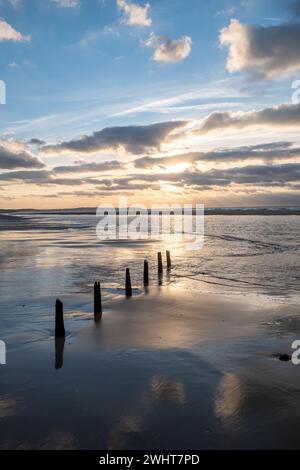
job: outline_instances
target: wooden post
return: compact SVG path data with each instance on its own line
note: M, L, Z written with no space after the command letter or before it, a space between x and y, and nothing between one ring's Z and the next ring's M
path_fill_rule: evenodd
M131 297L132 295L132 287L131 282L130 271L128 267L126 270L126 297Z
M98 318L102 316L102 304L101 289L100 282L95 282L94 287L94 313Z
M172 266L171 263L171 258L170 251L166 251L167 265L167 270L170 271Z
M159 275L163 274L163 268L162 259L162 255L160 251L158 254L158 271Z
M146 259L144 262L144 285L145 287L149 285L149 267L148 262Z
M58 338L64 338L65 336L64 320L63 315L63 303L58 299L57 298L56 305L55 325L55 337Z

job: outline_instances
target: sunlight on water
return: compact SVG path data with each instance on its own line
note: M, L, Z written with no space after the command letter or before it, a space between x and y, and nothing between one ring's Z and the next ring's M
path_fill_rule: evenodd
M161 251L165 262L165 251L170 249L172 260L172 273L165 271L162 280L162 285L177 284L186 289L207 292L261 294L285 298L299 293L300 269L297 261L300 233L300 224L298 216L206 216L205 221L205 242L202 249L193 251L185 240L178 240L178 235L164 235L164 239L118 240L99 240L96 236L97 217L90 215L71 215L27 214L28 226L23 224L22 230L0 231L0 260L1 264L0 285L1 302L14 310L17 317L26 317L27 321L47 320L49 308L57 297L68 298L68 303L74 311L77 296L85 294L92 300L93 285L96 279L101 281L104 304L124 296L125 269L130 267L135 296L143 292L143 261L147 258L150 268L150 285L157 285L157 252Z
M285 423L298 421L299 374L294 374L276 358L300 332L297 314L299 295L299 254L300 222L298 216L208 216L205 220L205 244L201 250L190 250L186 242L173 235L160 239L124 240L99 240L96 236L96 218L90 215L44 215L27 214L26 222L11 230L0 230L0 272L1 334L8 346L8 364L3 371L0 395L0 418L6 423L0 434L0 448L27 448L56 449L95 448L122 449L165 446L176 448L230 448L251 441L259 447L267 435L272 446L284 440L293 443L293 437ZM64 301L67 338L54 340L54 304L56 297ZM93 323L93 287L95 280L101 281L104 311L102 322ZM125 269L130 267L135 299L124 300ZM150 262L150 286L146 294L143 285L143 265L145 258ZM157 269L157 251L163 254L164 272L160 286ZM172 269L168 273L166 269L166 250L171 251ZM24 437L21 423L29 421L33 423ZM275 408L280 411L277 428L273 425ZM253 407L258 411L260 432L253 416ZM58 418L63 413L63 424Z

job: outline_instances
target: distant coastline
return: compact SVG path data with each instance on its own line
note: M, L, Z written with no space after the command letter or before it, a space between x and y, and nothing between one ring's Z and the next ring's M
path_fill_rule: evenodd
M205 208L205 215L261 215L265 216L272 215L300 215L300 205L298 206L281 206L259 207L227 207ZM55 214L60 215L95 215L96 211L96 207L85 208L63 209L0 209L0 214L38 214L51 215ZM193 212L195 215L195 210Z

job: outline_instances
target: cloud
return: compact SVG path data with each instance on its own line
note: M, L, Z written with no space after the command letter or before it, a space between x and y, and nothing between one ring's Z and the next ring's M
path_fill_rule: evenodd
M41 146L46 144L46 142L38 138L32 138L27 142L31 145Z
M119 177L110 176L99 179L95 177L63 178L57 176L62 169L47 170L15 171L0 174L0 183L17 183L33 184L39 186L67 186L76 187L89 185L89 192L93 188L105 195L120 191L137 191L152 190L159 191L163 190L165 184L181 190L180 194L195 193L205 190L226 190L229 195L234 191L241 191L251 195L257 191L268 188L274 192L274 188L280 189L284 188L295 191L300 188L300 163L295 162L283 164L271 164L241 166L222 169L213 168L207 171L202 171L194 167L179 173L174 172L150 173L134 173Z
M300 104L290 105L282 105L263 109L243 112L215 112L211 114L205 119L202 122L195 132L202 134L224 130L238 130L256 127L254 128L268 127L272 129L275 128L300 128Z
M141 169L152 169L155 167L168 168L166 167L182 163L194 164L199 162L216 163L230 163L238 161L255 160L266 162L270 162L282 160L300 159L300 147L293 147L293 142L273 142L275 143L261 144L257 145L232 148L219 149L207 152L192 152L164 157L152 157L148 156L139 158L133 161L134 167Z
M147 3L143 6L133 3L127 0L117 0L117 4L120 10L122 10L124 14L123 22L128 25L149 26L153 23L150 17L150 5L151 4Z
M8 1L12 6L12 7L16 9L17 8L21 5L22 1L23 0L8 0Z
M100 172L104 172L116 170L119 170L123 168L123 164L121 162L114 160L112 161L85 163L74 165L59 166L54 168L53 171L55 173L71 173Z
M53 2L51 3L55 3L59 8L76 8L80 6L80 0L51 0Z
M300 163L287 163L289 164L275 165L252 165L241 167L236 167L223 170L218 170L214 169L206 172L206 176L210 178L216 185L221 184L232 184L262 186L277 186L281 187L285 186L289 186L291 182L300 182Z
M92 30L85 32L81 39L74 45L82 49L90 47L90 46L98 43L102 38L107 37L119 37L120 34L118 30L113 26L106 26L102 29Z
M21 182L29 184L34 184L40 186L57 186L55 185L64 186L79 186L89 181L85 179L71 178L57 178L55 174L50 171L45 169L46 170L24 171L14 171L0 174L0 181L5 182Z
M186 121L170 121L151 125L141 126L113 127L100 130L95 132L91 135L87 135L80 138L68 141L55 145L49 145L42 148L43 152L47 153L51 153L55 152L59 153L70 152L89 153L105 151L116 152L123 151L134 154L139 154L147 152L152 152L160 149L162 144L171 141L176 138L175 131L186 125Z
M50 0L50 2L56 4L58 7L63 8L75 8L80 6L80 0ZM22 0L6 0L14 7L12 8L17 8L22 4Z
M288 23L272 26L257 26L241 24L238 19L232 19L229 25L221 30L220 35L220 44L224 47L228 47L229 51L227 62L227 68L229 72L245 72L262 79L270 79L283 77L300 71L300 51L299 47L300 39L300 23Z
M181 38L173 40L163 36L158 36L151 34L150 38L144 42L145 45L154 49L153 59L158 62L163 63L174 63L182 61L190 55L192 48L192 39L188 36L184 36Z
M133 174L112 180L99 180L94 182L103 187L112 188L121 190L130 189L143 189L152 187L154 184L156 189L162 189L162 185L166 183L174 186L180 189L182 193L188 190L196 191L201 190L213 190L225 188L228 190L239 187L243 190L248 190L252 192L252 188L260 187L297 189L297 185L300 180L300 163L289 163L281 165L253 165L223 169L213 169L206 171L202 171L195 169L192 171L185 171L181 173L171 173Z
M28 168L40 168L44 167L43 162L28 151L23 143L6 141L0 141L0 168L3 169Z
M206 171L201 171L197 169L190 170L179 173L165 173L157 174L157 173L142 175L131 175L127 177L128 181L160 182L166 182L174 184L184 190L185 186L205 189L219 187L227 187L233 185L242 185L246 189L247 186L263 186L276 187L293 186L293 183L299 183L300 179L300 163L286 163L288 164L270 165L254 165L235 167L224 169L213 169Z
M235 14L237 9L237 7L233 5L227 8L224 8L216 12L215 15L216 17L221 16L231 16Z
M30 35L26 36L19 32L15 29L3 19L0 18L0 41L6 41L23 42L27 42L31 40L31 39Z

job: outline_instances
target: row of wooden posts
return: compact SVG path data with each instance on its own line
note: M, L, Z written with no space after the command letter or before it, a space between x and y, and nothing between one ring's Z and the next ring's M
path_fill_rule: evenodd
M65 338L64 317L63 308L63 304L58 298L56 302L55 327L55 338ZM101 287L100 282L95 282L94 287L94 309L95 319L98 320L102 317L102 304ZM128 299L132 296L132 290L131 277L129 268L126 269L125 290L125 294ZM144 262L144 271L143 282L145 287L149 286L149 264L146 259ZM162 254L160 251L158 254L158 275L161 277L163 273L163 267ZM166 251L167 269L169 272L171 269L171 258L170 251Z

